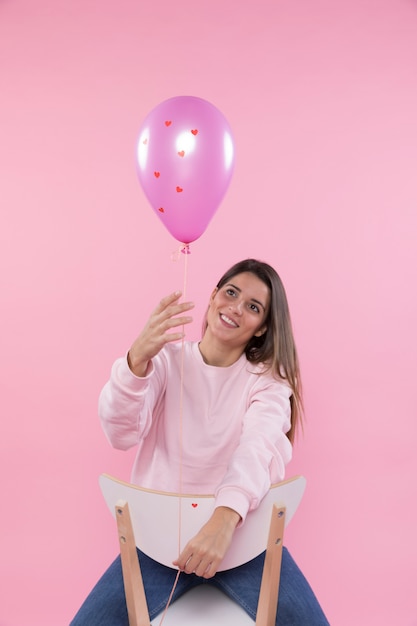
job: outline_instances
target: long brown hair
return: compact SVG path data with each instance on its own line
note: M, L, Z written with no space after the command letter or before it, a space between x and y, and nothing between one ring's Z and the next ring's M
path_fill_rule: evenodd
M267 371L271 372L275 377L286 380L293 392L290 399L291 407L291 428L287 435L292 443L295 438L295 433L303 421L303 411L302 388L299 363L292 327L286 293L282 282L275 269L266 263L255 259L246 259L235 264L223 275L217 284L218 290L237 275L246 272L252 273L268 286L270 293L270 304L265 321L267 329L260 337L253 336L246 346L245 353L248 361L265 365ZM208 325L205 319L203 326L203 333Z

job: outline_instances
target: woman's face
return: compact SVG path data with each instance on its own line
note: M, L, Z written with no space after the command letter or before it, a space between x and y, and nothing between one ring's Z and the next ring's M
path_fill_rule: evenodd
M211 295L207 318L208 330L212 336L226 343L232 348L239 349L243 352L247 344L252 337L262 335L266 329L265 321L268 313L270 302L270 291L267 285L251 272L243 272L235 276L220 288L216 288Z

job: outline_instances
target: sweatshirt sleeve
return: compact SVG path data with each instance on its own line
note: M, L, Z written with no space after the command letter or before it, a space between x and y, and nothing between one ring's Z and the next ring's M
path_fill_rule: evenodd
M146 376L142 378L135 376L129 367L126 356L116 360L112 367L110 378L101 391L99 398L99 416L104 433L112 446L117 449L126 450L138 444L140 440L146 436L152 423L152 416L155 406L162 394L164 383L160 371L156 373L154 361Z
M292 446L286 434L290 430L291 420L291 412L290 399L292 392L288 385L269 376L261 375L251 395L243 422L242 434L239 443L232 456L222 481L216 491L216 506L226 506L232 508L240 514L243 523L248 512L257 508L272 484L283 480L285 475L285 466L292 458Z

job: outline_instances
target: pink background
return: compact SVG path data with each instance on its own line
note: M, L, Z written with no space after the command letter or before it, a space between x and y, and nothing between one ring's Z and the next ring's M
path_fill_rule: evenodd
M97 477L104 470L127 480L133 456L110 449L97 420L97 396L114 359L126 350L160 297L183 284L183 261L173 262L170 255L178 246L150 209L136 178L134 155L137 132L145 115L162 100L178 95L195 95L211 101L226 115L234 131L237 151L236 171L225 199L204 235L191 246L186 294L198 303L189 338L197 338L208 295L220 273L232 263L247 256L261 257L277 267L287 287L303 369L308 419L305 435L299 442L287 475L302 473L309 479L305 499L286 536L287 544L315 589L333 626L413 626L417 625L416 456L416 330L417 2L409 0L194 1L0 0L0 76L1 434L0 626L54 626L67 624L88 591L118 550L114 524L99 491Z

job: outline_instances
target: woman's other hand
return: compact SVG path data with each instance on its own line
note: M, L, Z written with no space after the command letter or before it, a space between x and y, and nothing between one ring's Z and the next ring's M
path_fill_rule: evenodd
M193 318L189 316L180 315L194 307L193 302L178 303L182 294L179 290L162 299L159 304L152 313L146 325L131 347L128 354L128 363L131 370L136 376L142 377L146 375L149 363L158 353L166 343L182 339L185 335L184 331L178 332L169 332L171 329L191 323Z
M234 531L241 518L237 512L227 507L217 507L208 522L204 525L196 536L192 539L188 543L179 556L172 564L187 573L194 573L198 576L206 578L210 578L214 576L230 545Z

